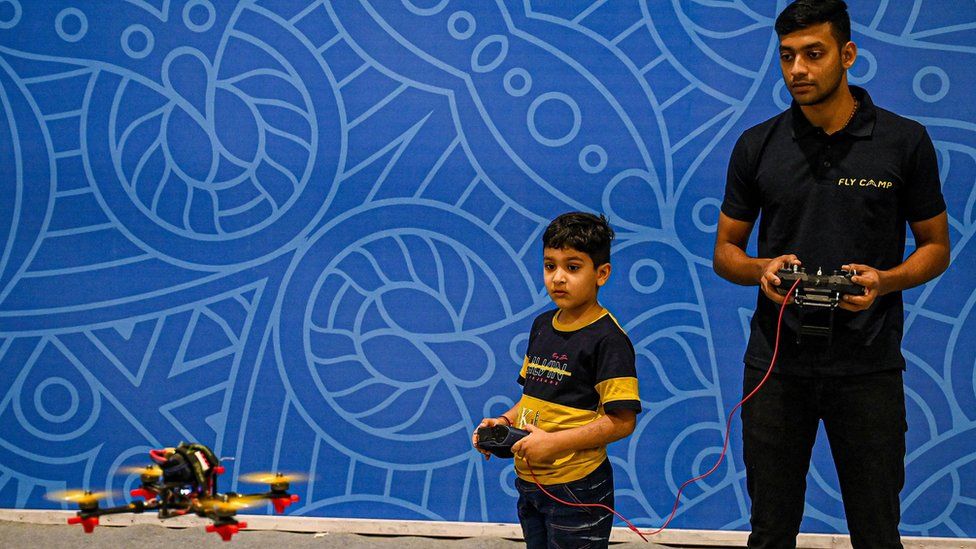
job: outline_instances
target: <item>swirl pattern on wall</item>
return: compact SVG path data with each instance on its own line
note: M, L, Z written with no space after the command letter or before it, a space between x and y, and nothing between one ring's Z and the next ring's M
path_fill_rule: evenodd
M516 521L511 462L483 461L470 449L470 431L481 417L505 411L520 392L515 381L532 317L551 306L541 281L541 234L550 217L574 209L605 212L617 230L611 281L600 294L634 341L645 410L632 437L611 446L619 511L644 526L660 526L682 481L711 468L721 446L726 412L741 397L741 363L755 291L723 282L711 271L711 251L730 149L740 132L788 106L778 67L772 22L783 1L484 2L473 0L290 0L286 1L134 0L109 2L0 0L0 388L0 507L47 507L43 492L69 486L126 490L137 480L115 472L140 461L147 448L195 439L234 459L229 485L240 472L276 468L311 472L293 513L317 516ZM859 56L849 79L869 89L876 103L926 124L938 151L950 222L953 265L940 279L906 293L905 357L910 428L902 532L913 535L976 537L976 331L973 236L976 225L976 120L965 108L974 85L976 5L947 12L920 0L851 5ZM747 529L749 505L735 431L732 456L713 476L688 488L674 525L681 528ZM847 529L827 444L819 442L811 468L803 531L839 533Z

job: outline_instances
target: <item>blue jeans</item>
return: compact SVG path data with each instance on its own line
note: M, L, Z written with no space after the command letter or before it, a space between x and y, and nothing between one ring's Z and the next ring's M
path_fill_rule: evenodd
M555 501L541 491L535 483L516 478L515 484L520 494L517 507L527 549L607 548L614 516L603 508L573 507ZM599 503L612 508L614 504L613 475L611 463L607 460L594 471L582 479L563 484L545 485L546 490L558 498L575 503Z
M760 390L742 409L744 447L743 454L747 475L747 487L752 500L750 549L794 548L804 509L804 495L812 448L817 435L819 422L823 421L837 473L853 548L901 548L898 526L900 515L899 494L904 482L906 415L902 370L890 370L860 375L823 377L800 377L773 373ZM765 375L763 371L746 368L743 393L749 393Z

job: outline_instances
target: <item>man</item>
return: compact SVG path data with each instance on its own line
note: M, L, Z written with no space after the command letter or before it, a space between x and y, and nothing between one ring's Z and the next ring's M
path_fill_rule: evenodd
M804 508L805 480L819 422L823 421L837 471L853 547L901 547L899 490L903 487L906 421L902 372L906 364L900 350L904 319L901 292L940 275L948 266L950 250L946 215L933 144L923 126L875 106L865 90L848 85L847 71L856 60L857 47L850 39L850 21L845 2L838 0L797 0L776 19L782 74L794 101L787 111L744 132L732 152L714 252L715 273L737 284L761 286L745 358L744 392L749 393L760 383L772 359L780 303L778 269L802 264L809 273L842 269L857 272L852 281L866 289L863 296L844 296L834 313L801 311L796 303L787 306L774 372L743 409L743 454L752 506L749 547L794 547ZM758 257L747 256L745 249L757 217L759 222ZM904 259L906 221L914 236L916 249ZM798 333L801 325L817 325L825 336Z

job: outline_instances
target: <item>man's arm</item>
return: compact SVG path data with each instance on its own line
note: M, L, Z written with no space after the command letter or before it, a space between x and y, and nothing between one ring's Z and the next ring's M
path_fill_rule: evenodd
M775 288L781 281L775 274L780 269L794 264L801 265L799 259L793 254L780 256L776 258L754 258L747 255L745 251L754 223L735 219L720 212L713 258L713 269L721 277L740 285L760 285L764 294L779 305L784 298L776 292Z
M950 245L947 218L947 212L942 213L926 220L908 223L915 239L917 249L900 264L889 270L881 271L866 265L849 264L842 267L847 270L853 267L859 274L851 279L854 283L864 286L866 290L865 296L847 295L841 304L842 308L853 311L864 310L871 306L876 298L885 294L904 290L920 285L942 274L948 267L950 259Z
M531 433L513 445L512 450L517 457L536 463L550 463L560 454L572 451L601 447L630 435L634 431L636 424L636 411L627 409L616 409L583 426L550 433L529 423L524 427Z
M723 278L740 285L758 285L767 261L748 256L745 251L754 223L735 219L720 212L713 257L713 267L715 272Z

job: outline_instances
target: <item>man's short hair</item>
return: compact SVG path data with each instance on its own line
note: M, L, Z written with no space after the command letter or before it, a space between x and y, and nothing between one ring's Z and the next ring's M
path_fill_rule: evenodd
M775 21L775 30L780 38L799 30L823 23L830 23L832 32L840 47L846 45L851 39L851 25L846 3L842 0L796 0L782 11Z
M604 216L581 212L570 212L561 215L554 219L546 229L543 235L543 248L561 249L571 248L588 254L596 267L610 262L610 253L611 243L615 234Z

